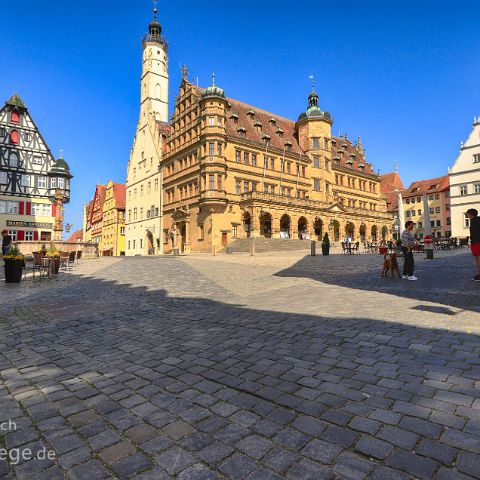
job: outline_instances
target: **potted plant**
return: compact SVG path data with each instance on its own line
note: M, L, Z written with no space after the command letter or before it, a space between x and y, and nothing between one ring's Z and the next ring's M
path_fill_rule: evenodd
M53 243L52 243L49 249L45 252L45 257L50 258L51 258L52 266L51 271L56 274L58 274L60 266L60 253L56 248Z
M6 283L20 283L22 276L23 269L24 265L24 257L16 245L11 248L7 254L3 256L5 273L5 279Z
M41 253L44 258L47 252L47 249L45 244L42 244L42 246L40 252Z
M322 248L322 255L325 256L329 255L330 245L330 243L328 233L325 233L323 238L321 246Z

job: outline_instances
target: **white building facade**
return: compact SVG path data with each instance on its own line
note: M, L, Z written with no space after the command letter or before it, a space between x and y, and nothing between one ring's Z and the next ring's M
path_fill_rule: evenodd
M474 119L473 128L466 142L462 144L459 155L449 173L450 181L450 193L452 233L452 237L465 237L469 236L469 222L464 213L470 208L475 208L480 211L480 116Z
M162 29L156 18L156 9L154 9L154 19L149 25L149 33L143 38L142 45L143 53L140 102L140 115L127 169L126 192L126 256L161 254L163 245L162 238L162 173L160 167L168 129L168 45L161 33Z

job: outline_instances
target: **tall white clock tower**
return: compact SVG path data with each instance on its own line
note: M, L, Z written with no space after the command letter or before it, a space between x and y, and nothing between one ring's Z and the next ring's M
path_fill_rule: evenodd
M162 173L160 168L166 136L168 132L168 45L162 34L162 28L157 19L157 10L155 4L153 21L148 25L148 32L142 40L142 70L140 88L140 115L127 169L126 192L126 255L150 255L163 253L162 214Z

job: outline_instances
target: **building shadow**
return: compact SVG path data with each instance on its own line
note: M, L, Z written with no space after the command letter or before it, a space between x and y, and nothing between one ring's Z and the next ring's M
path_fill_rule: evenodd
M389 413L414 420L419 411L435 410L439 403L435 397L442 389L441 382L448 382L449 394L479 396L478 375L480 360L464 350L468 344L478 352L479 336L441 329L432 329L363 318L338 318L257 310L208 298L208 282L187 265L172 259L128 260L111 266L108 273L115 281L85 276L72 285L22 298L21 305L1 305L0 374L5 386L1 397L0 422L16 414L26 415L25 423L38 430L41 442L54 449L50 434L38 427L39 422L88 410L98 416L119 437L125 440L125 425L150 425L166 437L163 449L181 449L206 468L201 449L210 444L232 452L209 469L230 479L227 464L238 457L238 441L251 435L259 436L273 448L280 446L290 451L294 469L304 458L303 446L317 436L338 453L320 461L326 470L333 473L341 452L354 452L367 473L381 472L383 461L361 452L358 446L363 435L360 417L373 428L383 429L388 443ZM146 444L139 442L137 453L144 458L146 470L165 469L167 475L176 476L183 462L168 463L160 453L147 450ZM150 275L145 274L145 286L135 286L122 280L126 272L148 267ZM266 465L255 450L246 450L248 458L241 467L262 472ZM460 428L474 410L467 408L456 412L454 403L448 423L458 416ZM165 427L179 421L189 424L182 434ZM118 391L126 391L142 403L124 401ZM436 433L439 438L447 429L439 414ZM7 466L19 476L24 468L22 464ZM61 402L67 398L75 399L75 409ZM419 444L427 434L411 432ZM20 392L34 390L27 396L14 398ZM455 473L455 457L447 466ZM321 273L311 278L328 281ZM163 269L163 275L154 276L155 269ZM41 399L42 408L35 401L36 395ZM7 446L11 440L2 431ZM289 478L287 473L280 473L278 478ZM281 273L294 274L299 268ZM182 289L191 296L181 295Z

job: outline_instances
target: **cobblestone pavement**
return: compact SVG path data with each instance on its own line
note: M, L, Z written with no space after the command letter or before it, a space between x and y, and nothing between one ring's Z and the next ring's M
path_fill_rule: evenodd
M381 258L375 255L314 257L293 253L287 255L102 259L82 262L79 268L56 279L0 286L0 441L0 452L53 451L52 458L0 462L0 478L47 480L67 479L205 480L210 479L293 480L352 479L397 480L409 479L462 480L480 478L480 342L479 284L470 281L474 263L466 253L457 253L428 262L417 258L419 282L380 278Z

